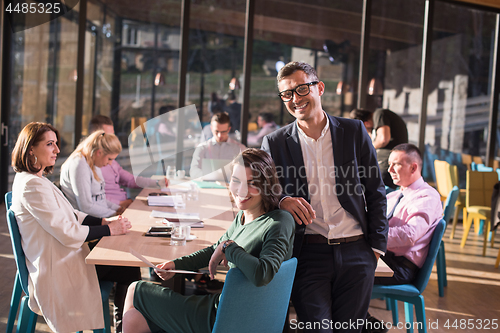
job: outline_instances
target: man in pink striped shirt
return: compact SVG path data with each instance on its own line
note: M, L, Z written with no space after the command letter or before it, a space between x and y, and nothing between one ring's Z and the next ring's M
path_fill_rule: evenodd
M424 181L421 175L422 165L422 158L419 149L411 144L400 144L392 149L389 159L389 172L395 185L400 186L399 190L387 194L387 203L389 227L387 249L386 254L382 258L394 272L394 276L389 278L375 277L375 284L403 284L411 282L425 261L434 229L443 214L443 210L439 193L432 187Z
M435 227L442 217L443 212L440 194L422 179L421 173L423 161L419 149L412 144L404 143L393 148L388 159L389 165L388 171L394 183L399 189L387 194L387 217L389 224L387 247L386 254L380 257L394 272L393 277L375 277L374 284L385 285L391 285L406 284L412 282L425 260L428 252L429 246ZM362 332L375 333L385 333L389 331L382 322L368 313L366 321L371 323Z

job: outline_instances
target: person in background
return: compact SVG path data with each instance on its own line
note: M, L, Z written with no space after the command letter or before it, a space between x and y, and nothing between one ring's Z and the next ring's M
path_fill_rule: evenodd
M156 266L168 272L156 272L165 281L175 275L167 271L177 269L195 271L208 265L211 278L215 274L217 266L221 261L231 267L238 267L249 280L257 286L267 285L278 271L283 261L291 259L295 225L292 216L287 212L278 209L281 191L273 161L270 156L261 150L251 148L242 152L232 163L232 173L229 189L236 205L240 211L226 233L213 245L189 255ZM159 332L184 332L211 333L215 321L220 294L184 296L159 285L140 281L130 286L127 295L124 318L124 333Z
M107 200L119 205L125 209L132 203L132 199L127 197L127 192L121 187L136 188L159 188L168 186L168 181L166 177L162 180L156 180L149 178L138 176L136 179L133 174L123 169L118 162L114 159L111 164L100 167L104 182L104 188ZM101 130L108 134L115 134L113 123L109 117L102 115L96 115L91 120L89 124L89 133Z
M363 109L358 109L358 108L352 110L348 116L352 119L361 120L363 123L370 137L371 138L372 138L373 126L373 112L369 110Z
M63 164L61 168L60 183L61 189L75 208L87 213L102 217L108 217L121 214L124 211L125 207L107 200L104 188L105 184L102 174L101 168L110 164L118 155L121 151L122 147L117 137L113 134L107 134L101 130L93 133L83 140Z
M366 131L359 121L328 116L322 108L321 97L325 91L325 84L319 80L313 67L304 62L290 62L279 70L277 78L279 95L289 112L297 120L291 124L283 127L264 137L261 149L270 153L279 171L284 194L279 207L290 212L298 225L294 245L294 255L299 260L292 293L292 301L300 321L304 323L307 332L332 332L335 328L329 325L318 327L315 323L344 323L364 321L368 310L378 257L385 252L387 239L386 196L376 158L376 152ZM363 325L346 328L342 332L360 332Z
M216 92L212 92L210 101L208 103L208 110L210 113L212 115L216 113L223 112L225 107L225 101L219 98Z
M225 110L229 116L230 120L230 132L233 133L240 130L241 122L241 114L242 106L241 104L237 102L236 95L234 91L235 90L230 90L227 98Z
M381 258L394 272L393 277L375 277L375 284L382 285L391 285L411 283L425 262L435 227L442 217L443 211L440 195L437 191L423 180L421 173L423 163L421 154L418 148L411 144L406 143L398 145L392 149L389 158L389 172L396 186L401 187L387 195L387 216L389 224L387 251ZM368 320L373 322L379 320L368 315ZM371 325L375 327L382 327L382 322L378 325ZM382 328L381 332L388 332Z
M155 118L159 120L155 130L160 134L162 142L175 142L177 136L177 132L176 113L172 112L176 109L174 105L166 105L159 108L159 116L166 114L168 116L158 117ZM154 133L146 133L149 135Z
M201 143L195 150L193 154L190 170L190 174L191 178L198 178L204 175L202 168L202 161L205 159L232 160L242 151L246 149L245 146L229 137L229 133L231 128L230 119L227 113L223 112L213 115L210 124L213 137L206 141Z
M408 132L407 127L403 119L399 115L388 109L377 109L372 115L371 119L367 121L363 120L367 131L371 132L372 141L377 153L377 158L385 185L392 188L396 188L388 171L388 157L392 148L402 143L408 143Z
M117 137L113 134L107 134L100 129L91 134L84 140L78 146L61 167L60 185L64 193L74 208L99 217L119 215L124 211L125 207L108 201L104 190L105 184L100 168L110 164L121 151L121 145ZM121 332L121 321L126 291L130 283L141 279L140 267L111 266L95 265L100 280L116 282L114 298L115 312L115 328L117 332Z
M262 143L263 137L275 131L278 127L274 121L274 115L271 113L263 112L258 115L257 122L260 129L257 133L253 134L254 133L249 133L247 139L247 146L256 146L260 147Z
M90 251L86 242L99 239L104 236L113 236L127 233L131 226L130 220L121 217L108 219L97 218L74 209L64 195L45 175L52 173L59 151L59 133L51 124L32 122L25 126L19 135L12 153L12 166L16 172L12 188L12 210L15 214L22 240L22 245L26 258L26 263L29 273L29 306L31 310L44 317L51 330L55 332L71 332L104 328L101 295L95 266L84 262Z

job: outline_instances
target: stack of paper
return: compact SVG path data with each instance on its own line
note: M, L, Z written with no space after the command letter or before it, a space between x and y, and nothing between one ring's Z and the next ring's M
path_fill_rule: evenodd
M156 195L149 195L148 198L148 205L151 206L168 206L170 207L179 206L184 204L182 197L182 196L157 195Z
M150 216L154 218L164 218L167 222L176 223L187 223L194 227L203 227L203 223L204 222L200 221L200 217L198 213L183 213L169 212L165 212L153 210Z

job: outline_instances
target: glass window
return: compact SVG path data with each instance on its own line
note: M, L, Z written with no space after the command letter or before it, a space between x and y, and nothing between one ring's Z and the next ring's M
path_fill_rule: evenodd
M423 34L424 10L424 0L403 1L393 0L373 0L372 5L372 14L370 38L370 47L368 65L368 86L363 88L367 95L367 101L366 108L373 111L381 107L388 109L400 115L406 123L410 142L416 144L419 138L419 128L418 119L421 107L420 84Z
M12 37L12 76L9 81L11 91L9 117L9 153L13 149L18 134L24 126L33 121L47 122L55 126L60 132L61 157L56 163L53 174L48 177L53 181L59 178L60 166L64 160L74 148L75 103L76 89L76 70L78 30L77 20L79 8L77 4L73 10L54 20L50 20L49 13L45 18L47 22L39 24L45 20L40 13L35 17L26 15L26 21L18 22ZM9 168L8 184L9 190L15 173ZM10 153L9 159L1 162L10 164Z
M359 69L359 50L362 0L348 1L313 2L314 4L302 1L289 1L285 7L278 1L256 1L256 13L254 27L254 39L250 112L250 121L255 122L259 113L263 112L272 113L277 124L282 125L295 120L287 111L277 94L276 77L278 70L285 64L291 61L304 61L316 67L319 79L325 83L325 92L322 98L322 106L327 113L337 116L345 116L356 104L356 85ZM257 124L252 124L249 129L255 129Z
M233 138L240 140L239 130L240 126L242 99L244 32L246 4L246 0L239 0L219 2L215 5L213 0L201 0L191 5L189 48L189 56L186 98L186 104L195 104L200 118L204 125L208 124L213 113L224 110L230 114ZM234 94L234 98L228 98Z
M426 130L426 140L427 148L434 158L442 159L459 166L460 178L465 187L465 167L462 163L462 153L476 157L476 163L484 162L486 151L490 103L494 37L495 33L495 13L487 12L436 1L432 49L432 61L430 79L428 107L428 116Z

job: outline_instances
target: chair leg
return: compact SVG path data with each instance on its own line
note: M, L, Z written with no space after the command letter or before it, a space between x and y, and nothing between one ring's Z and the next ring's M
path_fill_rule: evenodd
M386 310L391 311L391 307L390 298L386 297L385 298L386 306ZM383 297L382 299L384 299Z
M391 311L392 313L393 325L397 325L398 321L399 321L398 310L397 300L392 298L387 298L390 305Z
M32 333L35 331L36 322L38 315L33 312L29 309L28 304L29 298L28 296L24 296L21 301L20 311L19 314L17 328L16 332L19 333L23 332Z
M455 234L456 226L457 226L459 210L457 206L454 213L454 216L453 221L452 228L450 236L450 240L453 240ZM463 218L465 221L465 214ZM465 208L464 210L464 215L465 213Z
M483 252L483 257L485 257L486 253L486 249L488 241L488 237L490 229L490 224L489 220L484 220L484 229Z
M491 243L490 245L492 249L494 246L494 241L496 230L491 230L490 233L491 233L490 238Z
M475 218L474 221L474 233L480 235L481 235L483 229L482 228L484 221L478 218Z
M19 277L19 273L17 272L16 272L12 294L9 313L8 317L6 333L11 333L14 327L15 322L21 298L22 292L22 288Z
M34 333L35 331L38 315L30 310L30 313L28 323L27 332L29 332Z
M468 214L467 220L464 220L464 230L462 239L460 247L463 248L464 248L472 223L473 217L471 214Z
M495 268L498 268L500 264L500 248L499 250L496 261L495 266Z
M438 280L438 284L439 296L442 297L444 296L444 286L447 286L446 269L445 254L444 243L445 242L441 241L440 246L436 260L436 264Z
M425 333L427 332L426 323L425 306L424 301L424 297L421 295L419 295L419 301L413 305L415 305L415 311L417 319L419 331L419 333Z
M404 302L405 314L405 322L409 324L407 324L407 333L413 333L413 321L414 323L413 314L413 304L406 302Z

